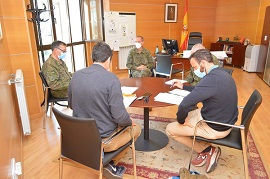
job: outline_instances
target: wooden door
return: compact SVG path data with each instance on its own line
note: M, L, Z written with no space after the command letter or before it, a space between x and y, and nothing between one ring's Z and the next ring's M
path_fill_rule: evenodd
M259 55L259 60L262 61L263 65L265 65L266 61L267 54L267 50L269 45L270 37L270 7L269 5L266 9L264 23L262 34L261 41L261 45ZM261 78L263 78L264 72L265 71L256 74Z

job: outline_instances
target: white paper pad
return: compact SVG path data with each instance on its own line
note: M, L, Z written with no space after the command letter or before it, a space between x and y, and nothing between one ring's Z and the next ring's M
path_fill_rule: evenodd
M186 80L172 79L173 80L166 81L165 84L169 85L173 85L173 83L177 82L175 81L180 81L182 83L187 83L187 81Z
M179 105L182 101L184 97L168 93L160 93L153 99L156 101L167 103L172 104Z
M132 94L139 88L137 87L132 87L122 86L121 89L123 94Z
M129 107L132 102L138 97L135 96L123 96L123 100L125 108Z
M177 89L173 89L175 90L169 91L169 93L180 96L184 97L188 95L190 92L186 90Z

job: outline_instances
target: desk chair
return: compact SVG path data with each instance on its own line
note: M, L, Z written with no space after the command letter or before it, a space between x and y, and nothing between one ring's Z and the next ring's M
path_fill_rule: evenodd
M68 101L68 98L57 98L52 96L50 87L49 86L42 72L40 70L39 74L40 78L41 78L44 90L44 99L41 105L41 106L45 105L45 107L43 117L43 126L44 130L46 128L46 124L45 119L46 121L46 115L48 110L49 104L51 105L50 116L51 119L52 110L52 106L53 108L54 104L57 104L61 106L66 106L68 105L63 105L56 102L63 101Z
M173 64L172 63L171 55L165 54L156 54L156 75L162 75L168 77L171 79L172 74L181 73L182 75L182 81L184 78L184 64L181 62ZM172 68L175 66L181 66L181 68Z
M188 40L188 46L187 50L191 50L194 45L198 43L201 43L202 45L202 33L200 32L190 32Z
M132 128L132 126L125 127L121 130L107 139L102 141L96 122L93 118L79 118L70 116L62 113L53 107L53 112L60 126L61 130L60 141L61 145L60 150L60 157L59 166L60 178L63 178L63 159L76 164L88 169L91 168L97 173L99 173L99 179L102 179L103 167L107 165L110 161L127 148L131 146L132 148L133 166L134 174L134 178L137 178L136 169L135 148L134 141L133 130L131 130L131 134L133 139L123 146L117 150L112 152L108 152L104 153L103 150L104 145L108 143L114 139L118 135L129 128Z
M248 152L247 139L247 137L251 120L252 120L253 116L260 105L262 101L262 97L260 93L256 90L254 90L254 91L247 102L243 109L241 121L241 125L232 125L216 122L203 120L198 122L196 125L193 138L193 144L192 151L193 153L193 149L195 140L199 140L209 142L215 144L224 146L240 150L242 150L243 154L244 167L245 173L245 178L248 179L249 175L247 152ZM199 123L202 123L200 122L212 123L214 124L227 126L232 127L232 130L229 135L224 138L220 139L213 140L200 137L196 136L196 129ZM191 159L190 157L190 161L191 163ZM190 169L190 165L189 163L189 167Z

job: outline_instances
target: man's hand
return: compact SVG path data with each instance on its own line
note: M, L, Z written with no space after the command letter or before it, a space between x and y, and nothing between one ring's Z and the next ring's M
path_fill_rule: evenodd
M137 70L141 70L140 71L148 67L144 65L141 65L137 67Z
M179 88L179 89L183 89L183 83L179 82L181 81L176 79L172 82L172 87L176 87L175 86Z

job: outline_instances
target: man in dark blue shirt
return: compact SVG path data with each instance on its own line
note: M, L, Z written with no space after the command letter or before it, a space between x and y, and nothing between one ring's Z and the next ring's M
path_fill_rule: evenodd
M191 148L192 146L192 139L189 137L194 135L194 132L197 122L203 119L206 120L219 122L229 124L235 124L238 115L237 100L238 102L236 85L232 77L228 73L218 66L214 65L212 56L209 50L203 49L197 51L190 56L190 60L196 65L192 66L196 75L202 78L196 87L186 86L182 86L184 85L177 80L174 85L181 89L185 89L191 91L189 95L185 97L179 106L177 114L177 121L169 124L166 129L167 135ZM218 159L221 154L220 148L212 146L210 143L200 141L196 141L194 145L194 149L198 154L196 158L191 162L195 166L203 166L206 162L206 173L213 171L217 164ZM203 123L198 125L195 135L210 139L224 138L231 132L231 128L223 126ZM200 109L193 110L196 105L201 102L204 106Z

